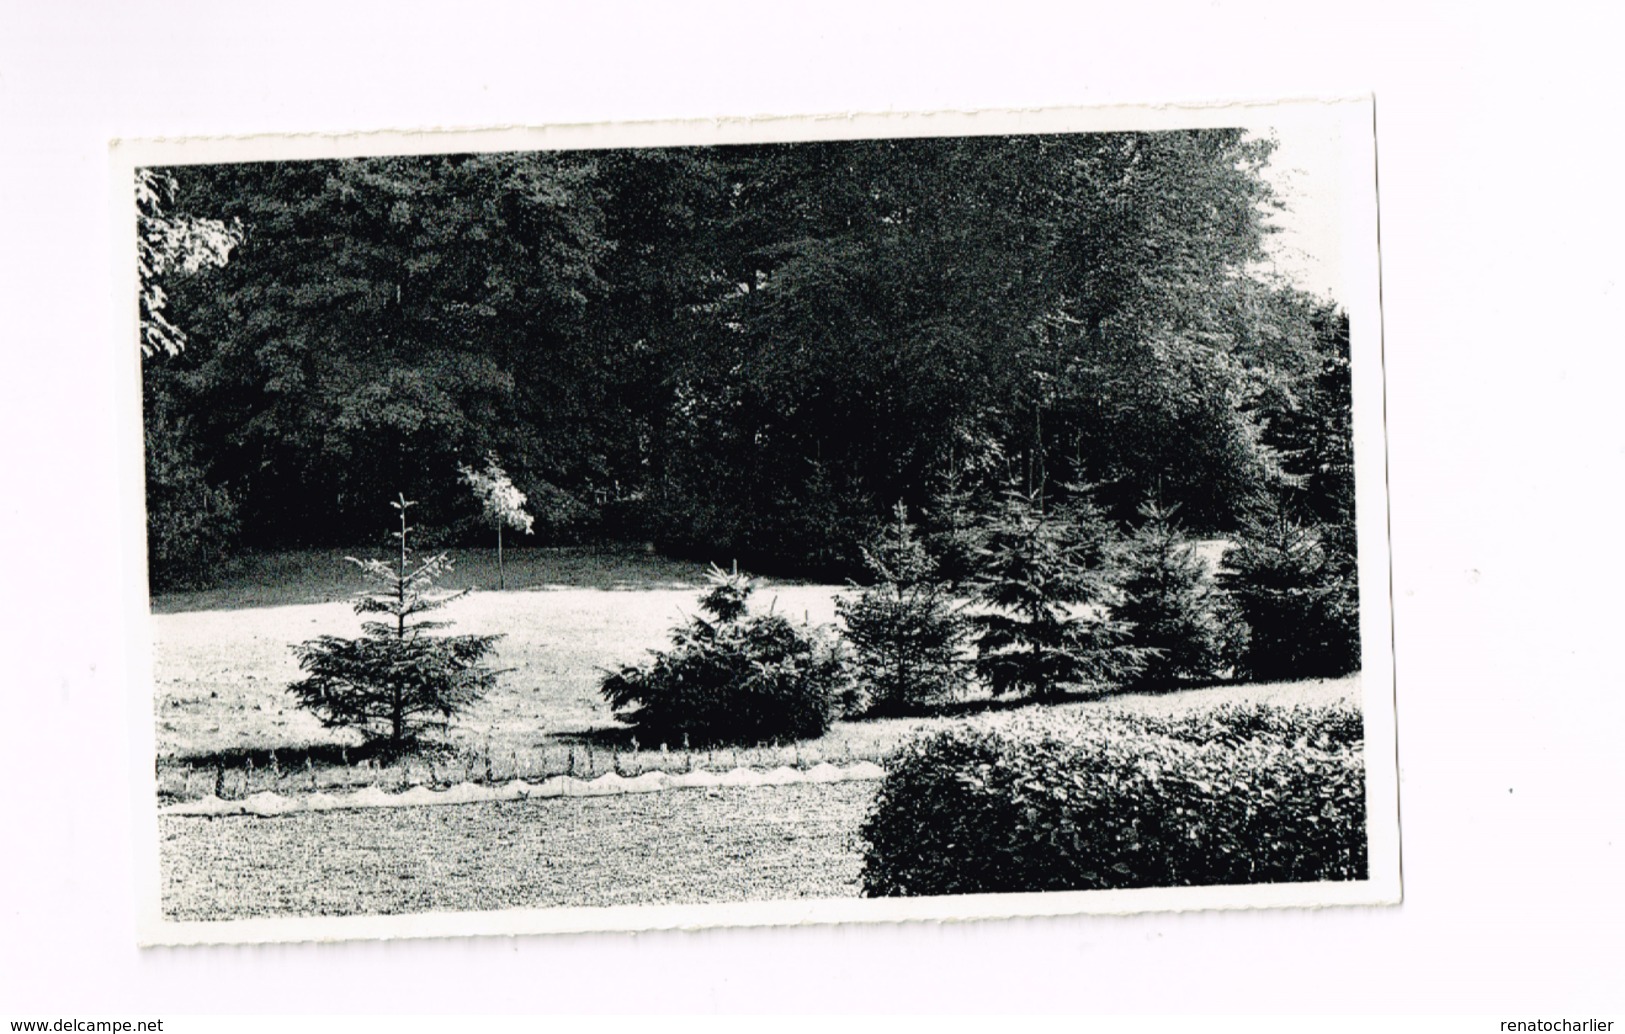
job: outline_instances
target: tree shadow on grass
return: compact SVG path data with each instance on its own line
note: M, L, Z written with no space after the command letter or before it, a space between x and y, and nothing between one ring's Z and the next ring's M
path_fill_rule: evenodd
M981 697L849 715L840 720L860 724L877 723L896 720L964 718L1036 707L1105 700L1124 695L1167 695L1195 689L1202 689L1235 684L1235 679L1211 679L1207 680L1108 690L1072 690L1041 695L1019 694L996 697ZM536 746L543 747L549 744L590 746L595 749L629 751L658 749L660 745L640 736L637 729L626 726L605 726L584 730L552 733ZM667 744L670 749L679 749L680 744Z
M1108 699L1121 696L1147 696L1158 697L1175 695L1186 692L1246 684L1251 680L1228 676L1181 680L1169 680L1140 684L1131 684L1100 695L1099 699Z
M1022 696L995 698L980 698L907 706L892 706L877 710L849 716L846 720L861 723L895 720L966 717L986 713L1010 710L1031 706L1036 702L1033 698Z
M1037 707L1088 702L1105 702L1121 696L1168 696L1190 691L1236 685L1246 681L1232 677L1215 677L1206 679L1162 682L1102 689L1077 689L1041 694L1024 693L995 697L980 697L890 709L852 717L848 720L864 722L898 719L951 719Z
M1112 695L1109 691L1089 690L1073 690L1040 695L1028 694L1016 694L994 697L979 697L905 707L898 707L853 717L858 721L873 721L894 719L960 718L1040 706L1096 700Z
M438 741L419 738L398 746L381 739L357 745L330 743L292 745L281 747L246 747L165 755L159 758L160 766L210 770L221 768L230 770L245 768L251 764L259 770L274 767L286 770L310 767L344 767L371 762L389 764L406 759L439 760L456 756L457 747Z
M642 741L637 735L637 729L625 726L605 726L585 730L552 733L546 738L556 744L589 746L598 749L607 749L633 750L633 739L638 739L638 749L658 748L659 744L649 744Z

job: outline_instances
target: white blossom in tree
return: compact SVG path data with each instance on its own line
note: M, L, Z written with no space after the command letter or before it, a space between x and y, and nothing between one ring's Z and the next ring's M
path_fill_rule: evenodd
M469 485L482 506L485 519L496 527L497 535L497 553L499 572L499 589L505 588L505 577L503 569L503 529L510 528L532 535L534 518L525 509L527 498L514 484L493 455L489 455L483 472L460 464L459 470L465 483Z

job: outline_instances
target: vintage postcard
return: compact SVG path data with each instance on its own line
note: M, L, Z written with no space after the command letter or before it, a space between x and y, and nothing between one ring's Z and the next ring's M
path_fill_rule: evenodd
M147 583L130 619L150 629L150 685L132 686L143 944L242 942L1397 903L1400 892L1374 132L1369 98L1305 102L757 119L116 143L112 155L127 340L132 525L143 517Z

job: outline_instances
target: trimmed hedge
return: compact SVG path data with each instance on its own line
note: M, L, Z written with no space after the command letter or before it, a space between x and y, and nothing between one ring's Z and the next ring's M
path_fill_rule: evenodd
M1161 718L1104 713L1035 719L1000 730L959 727L915 742L898 755L860 832L866 850L861 881L870 897L1351 880L1367 877L1363 736L1360 713L1352 708L1292 709L1258 705L1226 707L1187 717Z

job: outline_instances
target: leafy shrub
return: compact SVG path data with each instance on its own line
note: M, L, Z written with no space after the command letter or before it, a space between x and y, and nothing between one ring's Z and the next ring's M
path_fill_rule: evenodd
M1146 715L1114 716L1137 730L1197 744L1214 743L1236 744L1247 740L1263 740L1286 747L1305 745L1322 751L1359 750L1363 743L1364 720L1360 710L1347 706L1317 707L1302 706L1286 707L1264 704L1231 704L1196 713L1169 717Z
M954 697L967 683L965 667L959 655L967 636L967 623L947 584L935 579L934 566L908 520L905 506L898 504L893 521L863 554L878 582L854 595L837 599L836 608L846 627L844 636L854 652L853 665L859 686L868 698L868 710L875 713L901 713Z
M1129 626L1111 617L1108 606L1117 601L1117 591L1108 578L1104 562L1107 528L1092 507L1080 502L1063 512L1046 512L1037 496L1011 490L987 525L976 595L991 609L977 616L976 667L995 695L1022 689L1041 697L1054 697L1070 686L1112 687L1135 678L1145 665L1146 652L1128 643Z
M1187 718L1161 719L1106 714L1032 721L1000 731L962 726L913 743L896 757L860 833L866 848L861 880L870 897L1266 883L1364 879L1367 873L1364 772L1358 712L1346 708L1292 711L1261 707L1220 710Z
M1226 552L1220 582L1235 601L1249 630L1248 644L1240 660L1238 674L1260 680L1340 676L1358 669L1360 662L1357 577L1352 559L1335 548L1339 539L1293 521L1278 503L1270 502L1260 515L1249 520L1235 546Z
M482 664L500 635L429 635L448 623L418 619L418 615L438 609L469 591L434 596L433 583L451 567L443 552L411 565L406 510L414 504L403 497L391 504L400 514L398 562L351 559L379 588L360 597L354 608L358 614L384 614L385 620L366 621L359 639L324 635L293 647L307 678L288 687L298 704L316 715L328 727L354 727L373 739L384 738L397 752L425 722L436 716L445 721L479 699L494 685L498 673Z
M644 741L676 743L685 739L693 745L773 743L820 736L827 731L846 680L844 661L835 643L819 629L796 626L779 614L748 615L748 599L754 585L736 572L731 574L712 567L711 586L699 602L708 619L698 616L672 631L672 650L654 653L652 661L642 666L626 666L605 676L600 689L621 720L635 727Z
M230 557L239 526L236 500L225 488L210 484L186 428L167 421L163 409L149 405L145 428L147 543L149 586L153 592L206 586Z
M1144 666L1133 680L1138 685L1162 685L1209 678L1232 666L1245 644L1245 629L1232 601L1219 589L1207 564L1172 521L1174 509L1148 503L1139 509L1144 522L1117 552L1115 581L1123 596L1114 616L1132 626L1129 641L1147 651Z

